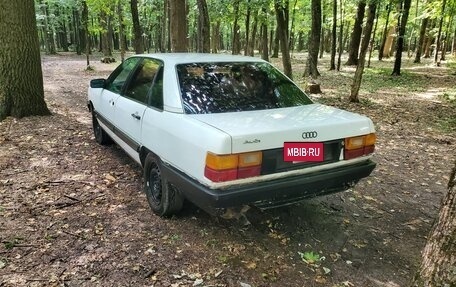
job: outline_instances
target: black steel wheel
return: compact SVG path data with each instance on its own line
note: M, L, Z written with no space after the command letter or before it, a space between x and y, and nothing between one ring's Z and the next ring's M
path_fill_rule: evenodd
M112 141L108 134L106 133L100 125L97 118L96 118L95 114L92 114L92 122L94 134L96 142L100 144L101 145L107 145L112 143Z
M143 176L144 178L144 190L150 207L155 214L164 217L173 215L177 213L182 209L184 198L176 187L170 183L162 173L160 160L151 154L148 154L145 160Z

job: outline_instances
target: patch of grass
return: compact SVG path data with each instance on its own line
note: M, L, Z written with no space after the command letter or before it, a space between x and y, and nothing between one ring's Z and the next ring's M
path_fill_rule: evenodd
M5 249L10 250L12 249L19 244L20 244L23 239L24 238L18 237L16 237L10 240L4 241L3 242Z
M451 104L456 106L456 90L452 90L447 92L442 95L438 96L444 101L446 101Z
M366 90L371 93L387 90L391 90L399 92L416 92L425 91L427 82L423 80L424 75L422 75L405 70L401 70L401 76L391 76L392 70L391 68L371 68L364 71L363 79L362 88Z
M437 121L437 125L439 129L443 131L443 132L450 133L456 132L456 118L449 116L450 117L443 118Z

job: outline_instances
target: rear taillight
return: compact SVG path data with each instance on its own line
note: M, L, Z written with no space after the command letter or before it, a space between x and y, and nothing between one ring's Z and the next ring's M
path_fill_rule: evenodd
M257 176L261 174L262 152L253 152L237 154L219 155L208 152L206 157L205 176L207 178L214 182L221 182L226 181Z
M370 134L361 136L346 138L344 142L344 159L347 160L371 154L374 152L375 148L376 136L374 132Z

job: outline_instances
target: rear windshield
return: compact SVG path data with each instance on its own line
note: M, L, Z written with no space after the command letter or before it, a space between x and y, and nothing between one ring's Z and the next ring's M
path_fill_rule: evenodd
M177 70L184 107L185 113L190 114L198 114L232 112L258 110L270 109L288 107L311 104L312 102L297 86L276 69L268 63L256 62L240 62L238 63L201 63L183 64L177 65Z

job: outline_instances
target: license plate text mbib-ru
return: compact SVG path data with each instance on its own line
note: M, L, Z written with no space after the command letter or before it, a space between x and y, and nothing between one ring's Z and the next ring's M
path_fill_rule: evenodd
M284 142L283 157L285 162L296 162L296 161L300 162L304 161L305 162L320 162L324 160L324 147L323 143L313 143L291 142Z

